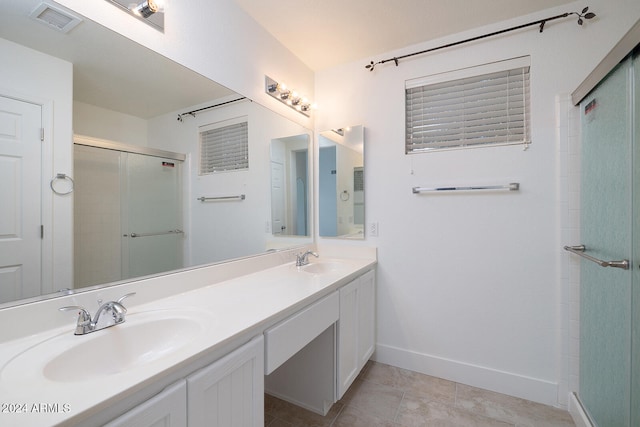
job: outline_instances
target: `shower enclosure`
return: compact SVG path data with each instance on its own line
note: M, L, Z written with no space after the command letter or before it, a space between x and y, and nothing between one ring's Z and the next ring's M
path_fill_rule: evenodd
M172 158L76 144L74 148L74 170L76 185L74 193L74 288L78 288L176 269L183 267L182 186L182 161Z
M580 369L578 398L594 425L605 427L621 427L640 426L640 290L639 286L640 224L640 112L640 61L637 47L579 104L582 123L581 243L585 248L573 247L584 257L581 262L580 309Z

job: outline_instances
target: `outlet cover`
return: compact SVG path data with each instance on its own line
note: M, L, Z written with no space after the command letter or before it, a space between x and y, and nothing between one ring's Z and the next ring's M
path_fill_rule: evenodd
M379 227L377 222L371 222L369 225L369 235L372 237L378 237L379 231Z

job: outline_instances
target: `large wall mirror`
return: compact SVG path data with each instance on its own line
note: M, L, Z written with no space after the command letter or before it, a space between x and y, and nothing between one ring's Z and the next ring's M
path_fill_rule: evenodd
M319 180L319 235L323 237L335 237L349 239L364 239L365 210L364 183L364 129L363 125L358 125L321 132L319 138L319 168L318 172Z
M29 16L42 2L35 0L8 0L0 3L0 151L0 177L3 181L0 221L0 308L112 284L138 277L244 257L312 242L310 182L312 131L87 19L67 33L57 31ZM276 210L282 211L283 233L273 233L272 202L272 153L281 149L285 186ZM36 151L15 152L15 147L31 144ZM225 146L231 133L244 142ZM202 147L211 141L213 148L205 155ZM45 144L40 144L41 127L45 128ZM226 157L220 167L215 156Z

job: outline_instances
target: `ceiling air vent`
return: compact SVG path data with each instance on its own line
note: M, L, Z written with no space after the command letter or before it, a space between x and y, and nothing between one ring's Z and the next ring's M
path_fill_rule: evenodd
M72 29L82 22L81 18L61 9L45 3L41 3L30 15L31 18L52 28L63 33L67 33Z

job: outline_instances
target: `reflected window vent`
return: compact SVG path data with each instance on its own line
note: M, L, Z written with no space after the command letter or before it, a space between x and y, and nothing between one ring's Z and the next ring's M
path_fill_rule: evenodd
M45 24L47 26L63 33L67 33L70 31L83 21L81 18L70 13L64 10L42 2L30 15L30 17L41 23Z
M364 191L364 172L363 168L354 168L354 191Z

